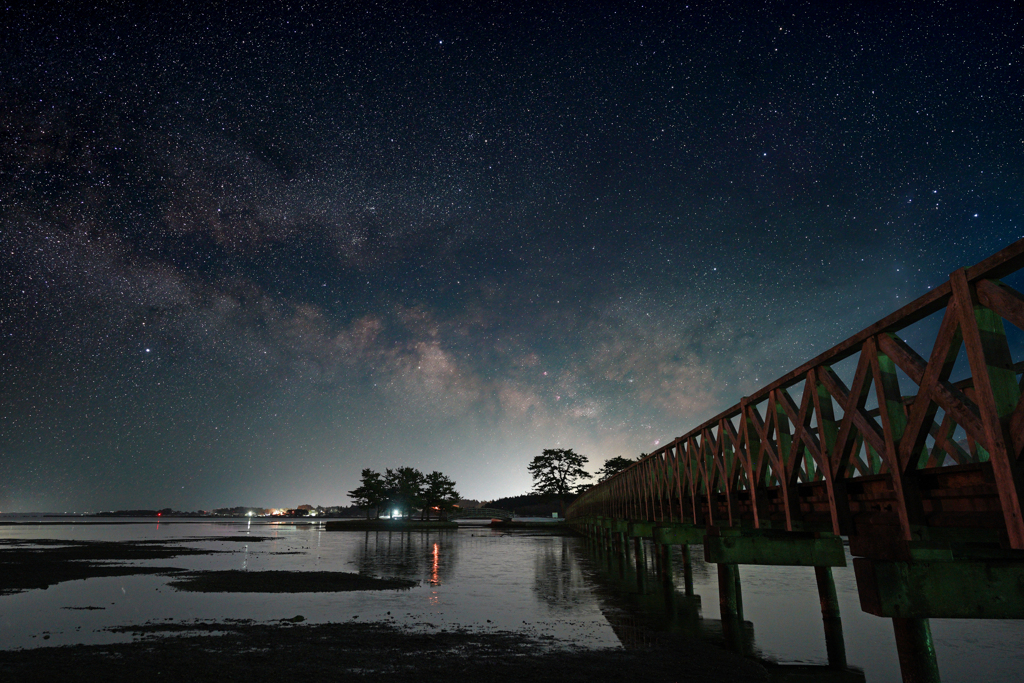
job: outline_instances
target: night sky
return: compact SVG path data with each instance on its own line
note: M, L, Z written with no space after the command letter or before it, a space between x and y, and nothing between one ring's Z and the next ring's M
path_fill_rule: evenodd
M1024 235L1024 15L1010 3L936 3L823 9L820 2L621 3L477 3L462 9L420 1L242 8L239 2L134 11L109 2L89 11L0 9L0 511L345 504L362 467L411 466L450 474L464 496L487 499L526 492L531 483L525 465L544 448L567 447L590 456L592 472L608 457L648 452L942 282L953 269L974 263Z

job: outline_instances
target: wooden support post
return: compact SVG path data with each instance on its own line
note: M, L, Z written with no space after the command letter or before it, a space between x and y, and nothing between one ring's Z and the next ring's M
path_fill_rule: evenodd
M644 551L642 538L638 536L634 536L634 551L636 582L638 591L642 594L645 592L646 580L646 560Z
M847 665L844 636L838 601L831 567L816 566L814 568L822 614L825 636L827 656L830 668L846 669Z
M629 550L628 543L624 534L620 533L616 533L619 540L618 552L615 557L615 563L618 568L618 575L620 579L624 579L626 572L626 566L629 560Z
M929 620L924 618L903 618L895 617L893 622L903 683L940 683L940 679Z
M742 595L741 591L739 566L735 564L719 563L718 572L721 616L724 621L728 617L735 617L742 622L743 618Z
M665 544L657 544L660 558L660 574L663 582L666 586L671 587L673 582L673 577L671 561L670 546Z
M624 579L626 574L626 568L630 557L628 540L625 534L621 532L616 532L616 536L619 544L618 548L618 552L616 556L616 563L618 567L618 575L620 579Z
M719 563L718 568L719 594L722 629L726 645L738 652L743 653L745 649L744 644L742 596L740 582L739 567L735 564Z
M684 581L684 589L686 597L691 597L694 595L693 582L693 571L689 545L684 544L680 546L681 548L683 561Z

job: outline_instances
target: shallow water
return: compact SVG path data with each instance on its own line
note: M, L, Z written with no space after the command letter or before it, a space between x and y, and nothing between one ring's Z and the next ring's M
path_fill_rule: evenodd
M0 648L124 641L133 636L106 628L163 621L246 619L272 621L301 615L310 622L385 621L420 630L460 627L483 631L525 629L531 633L586 647L631 646L646 642L663 630L686 632L721 641L716 567L704 564L700 548L692 548L695 598L683 597L680 549L674 548L674 590L667 592L650 565L638 576L634 563L618 564L588 548L584 540L535 532L501 533L482 526L442 532L326 532L318 525L237 521L111 521L104 523L0 524L0 539L47 539L111 541L197 539L184 545L225 551L217 554L139 561L134 564L198 570L209 569L343 571L416 580L419 585L409 590L300 594L235 594L182 592L168 586L169 577L158 575L92 578L0 597ZM810 568L741 567L746 630L753 654L783 663L825 665L826 653L813 572ZM937 620L931 621L943 681L1017 681L1024 677L1024 623L1015 621ZM864 671L866 681L884 682L900 680L891 623L860 611L851 564L835 571L849 665ZM200 539L227 536L255 540L230 542Z
M134 562L140 566L165 566L191 570L236 569L252 571L342 571L415 580L420 585L408 590L272 594L189 593L166 586L171 577L156 575L90 578L0 597L0 643L5 648L130 640L130 635L105 631L110 627L162 621L245 619L272 621L301 615L309 622L386 621L422 630L459 626L482 630L525 630L594 647L616 646L619 641L595 604L578 562L567 551L579 539L537 534L502 535L482 526L450 531L396 533L380 532L325 532L319 526L236 522L146 522L131 524L120 523L0 526L0 538L122 541L234 536L266 538L252 543L196 540L182 545L217 550L223 553Z
M651 543L644 544L645 568L638 576L633 553L625 564L603 554L591 556L597 580L605 587L606 601L627 604L626 628L617 628L621 640L643 639L651 629L698 633L709 639L724 642L720 620L717 566L703 562L703 548L691 546L694 598L685 597L680 547L673 547L672 593L665 590L654 569ZM744 617L750 653L782 664L827 666L824 631L814 573L811 567L745 566L740 568ZM931 626L942 680L946 683L960 681L1015 682L1024 680L1024 620L963 620L931 619ZM901 679L891 620L864 613L860 607L851 556L847 552L847 567L832 569L842 617L846 654L849 667L863 672L866 682L887 682Z

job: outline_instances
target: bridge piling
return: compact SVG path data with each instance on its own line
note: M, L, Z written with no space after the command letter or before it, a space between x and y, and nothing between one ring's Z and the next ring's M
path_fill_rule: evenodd
M743 610L739 568L737 564L719 563L718 568L719 600L723 635L727 645L738 652L743 653L745 648Z
M904 683L940 683L939 673L929 620L925 618L903 618L895 617L892 619L896 638L897 650Z
M841 615L831 567L823 566L815 566L814 570L821 607L825 636L827 657L830 668L847 669L847 662Z
M640 593L643 593L645 589L646 569L646 559L641 537L635 536L633 540L635 560L635 565L637 588Z
M684 592L687 597L691 597L694 595L693 578L693 573L692 560L690 554L690 548L688 544L683 544L680 546L682 554L684 582Z
M673 579L670 546L666 544L655 544L658 551L660 566L660 574L663 584L670 587L673 585Z
M720 608L723 620L727 617L734 617L741 621L743 620L743 610L739 568L738 564L724 563L718 563L719 596Z

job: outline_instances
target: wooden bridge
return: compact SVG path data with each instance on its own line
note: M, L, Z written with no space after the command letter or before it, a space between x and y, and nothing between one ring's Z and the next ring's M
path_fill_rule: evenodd
M494 519L511 520L514 513L506 510L487 508L468 508L466 509L457 509L449 514L449 519L453 520L460 519Z
M847 565L842 537L848 537L863 610L893 620L904 682L940 680L928 618L1024 618L1024 463L1024 401L1020 401L1024 363L1013 361L1024 326L1024 295L999 281L1024 267L1023 239L974 266L957 270L939 287L775 381L686 434L676 438L620 474L587 490L567 510L569 522L610 549L622 551L631 537L639 551L642 538L649 538L666 560L668 544L703 544L707 561L718 564L722 615L742 621L739 564L814 566L821 599L830 664L845 668L841 626L830 567ZM930 343L926 359L907 342L927 335Z

